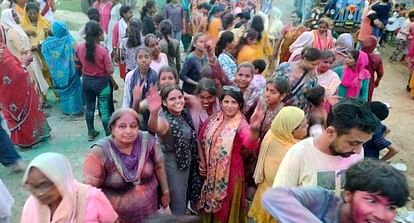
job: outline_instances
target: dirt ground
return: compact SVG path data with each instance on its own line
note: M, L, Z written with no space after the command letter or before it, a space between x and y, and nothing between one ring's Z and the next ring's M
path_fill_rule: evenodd
M393 47L381 48L385 69L385 75L380 85L376 90L374 95L374 99L389 103L392 107L389 118L385 121L386 125L392 130L389 136L395 146L402 150L397 156L393 158L393 162L403 162L407 164L408 170L406 173L412 193L414 193L414 152L413 148L414 142L414 100L410 98L405 89L408 77L407 70L405 66L399 63L391 65L388 61L388 53ZM58 103L50 92L50 102L54 108L45 111L49 114L48 122L52 128L51 137L48 141L29 150L19 150L25 162L29 163L36 155L50 151L62 153L68 157L72 164L74 174L77 179L82 180L82 167L85 156L91 144L87 139L86 124L83 117L69 117L64 115L60 112ZM29 194L23 190L21 185L22 173L16 174L0 165L0 177L12 194L16 200L13 209L14 217L12 222L17 222L19 221L24 202ZM119 102L114 105L120 108L122 100L122 90L115 91L115 99ZM96 118L95 126L101 133L99 138L103 137L103 129L100 121ZM121 87L123 90L122 83L116 73L116 76ZM410 205L409 210L414 208Z

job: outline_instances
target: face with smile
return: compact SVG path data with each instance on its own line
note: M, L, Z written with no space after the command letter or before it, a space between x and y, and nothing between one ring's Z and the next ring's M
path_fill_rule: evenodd
M148 72L151 61L151 57L150 53L144 50L140 50L137 54L136 57L136 61L139 67L141 72L144 73Z
M323 59L321 60L319 65L318 66L317 70L319 74L322 74L326 72L331 69L331 67L334 61L334 59L332 56L331 58Z
M233 117L240 111L240 106L236 99L230 96L231 95L226 95L221 102L220 101L222 111L226 117L232 118Z
M137 118L132 114L128 112L125 112L114 124L111 128L112 128L112 135L114 139L114 141L120 144L127 145L132 145L135 141L138 135L139 128L139 124Z
M163 105L167 108L169 112L175 115L180 115L184 108L184 106L185 102L183 93L179 90L175 89L168 94L167 99L163 101Z
M324 23L320 23L322 24L319 24L318 29L319 33L322 34L326 34L328 30L328 25Z
M176 84L176 81L174 73L169 71L165 71L159 74L159 83L160 89L166 86Z
M246 89L250 84L253 78L253 70L249 67L241 67L238 71L235 77L235 81L234 81L238 88L239 87L241 89Z
M211 109L216 100L216 97L208 92L209 91L203 90L198 95L199 98L202 106L205 110L207 110Z
M26 190L30 192L41 204L45 205L49 205L62 199L60 194L57 188L53 182L44 174L38 169L36 167L32 167L30 170L27 180L24 186Z
M361 152L362 146L367 141L372 138L373 133L367 133L355 128L352 129L347 133L339 136L336 131L334 127L330 126L326 129L331 141L329 148L332 155L344 157L349 157L354 154L358 154Z
M344 198L347 206L349 206L349 214L354 223L392 223L396 213L396 206L390 204L387 198L383 196L373 193L362 191L358 191L352 192L346 191Z

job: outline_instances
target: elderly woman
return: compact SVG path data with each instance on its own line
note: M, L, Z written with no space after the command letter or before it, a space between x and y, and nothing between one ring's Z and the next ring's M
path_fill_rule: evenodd
M109 128L111 132L111 136L103 139L94 144L91 150L87 156L84 165L84 170L85 182L96 187L101 188L112 204L119 217L119 222L141 222L147 217L153 214L157 211L159 198L161 198L161 205L165 208L169 205L170 195L162 156L153 136L147 132L138 130L139 122L138 114L133 110L129 108L124 108L118 110L113 114L109 123ZM158 188L161 187L161 194L159 197Z
M83 101L81 83L80 77L75 65L75 46L76 42L69 32L66 24L60 21L55 21L52 26L52 30L53 36L49 36L42 44L41 50L50 71L54 83L55 89L59 94L59 98L60 108L63 113L69 115L75 115L83 113Z
M271 188L278 168L286 152L298 141L306 137L307 133L307 120L303 111L297 107L289 106L283 108L278 114L272 122L271 129L267 132L263 141L262 142L258 162L255 169L254 178L255 182L258 186L251 208L249 212L249 217L253 218L256 222L267 223L276 222L263 208L261 204L262 195L267 189Z
M348 33L342 33L338 38L335 44L335 59L333 64L332 65L332 69L342 66L349 52L354 49L354 43L352 35Z
M247 222L245 210L245 200L244 187L245 183L243 159L241 154L243 149L253 150L257 148L258 144L260 123L263 117L263 111L256 110L255 114L251 117L249 125L241 112L244 102L242 93L239 88L231 86L224 86L224 91L220 98L221 111L210 117L200 131L201 145L202 150L201 154L203 158L201 159L200 168L201 173L205 178L201 193L200 207L202 212L202 222Z
M148 129L157 134L160 139L161 146L165 161L166 170L168 179L168 184L171 191L171 203L170 205L172 213L176 215L182 215L186 214L187 204L189 200L194 204L199 200L201 185L201 178L199 174L198 158L197 138L195 129L193 125L189 111L185 108L184 93L177 85L170 85L161 89L160 95L154 86L150 91L147 100L151 102L148 106L150 113L148 124Z
M26 201L22 213L21 223L35 223L58 222L93 222L112 223L117 222L117 215L110 203L103 193L98 189L89 185L79 183L73 176L71 165L66 157L60 154L48 152L38 156L31 162L27 168L23 178L23 187L32 194Z

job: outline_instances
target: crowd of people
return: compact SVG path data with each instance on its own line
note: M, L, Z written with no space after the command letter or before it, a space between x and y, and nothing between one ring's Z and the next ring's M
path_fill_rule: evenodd
M83 40L77 43L71 35L66 23L46 16L46 12L54 13L54 3L15 0L2 9L0 23L0 104L2 125L0 129L0 162L5 166L24 172L23 187L32 195L26 200L20 222L132 222L219 222L242 223L250 219L259 223L282 222L393 222L397 208L405 205L409 196L408 186L404 175L384 162L389 160L399 151L386 137L390 130L382 122L389 116L389 105L372 99L384 73L383 62L376 49L388 19L383 17L383 12L391 13L392 5L386 0L366 4L360 34L346 33L335 35L330 18L319 18L316 30L302 25L302 11L296 10L290 13L290 21L284 25L281 19L282 12L269 1L257 2L242 0L235 2L224 0L207 2L170 0L163 6L152 0L146 0L139 17L134 15L132 7L117 0L96 0L87 12L89 21L78 31ZM51 94L58 98L60 110L66 115L85 115L85 130L91 147L84 161L82 183L75 179L68 159L63 155L51 152L40 154L26 167L13 145L28 149L49 139L51 129L46 119ZM0 180L0 222L10 222L10 210L13 200ZM409 28L407 38L398 42L399 46L408 48L407 59L410 65L414 45L406 42L413 37ZM94 126L97 109L106 136L97 140L100 133ZM124 91L119 107L113 93L118 90ZM414 78L410 78L408 87L414 97ZM414 11L405 14L411 22ZM399 56L396 52L390 59L394 60Z

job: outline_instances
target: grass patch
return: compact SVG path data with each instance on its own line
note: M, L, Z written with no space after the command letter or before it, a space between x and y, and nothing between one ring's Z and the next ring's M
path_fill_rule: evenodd
M57 9L62 10L77 12L81 12L81 0L58 0L57 7Z

